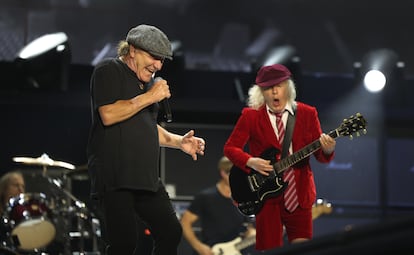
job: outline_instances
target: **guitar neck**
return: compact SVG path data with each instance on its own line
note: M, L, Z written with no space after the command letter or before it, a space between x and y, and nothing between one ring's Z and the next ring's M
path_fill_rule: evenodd
M277 173L280 173L284 171L302 160L307 157L311 155L318 150L321 146L319 139L315 140L315 141L296 152L292 154L285 158L284 158L277 162L273 165L274 169ZM339 132L335 129L328 133L329 136L335 139L339 136Z
M245 238L241 241L235 245L235 248L239 251L244 249L250 246L255 244L256 242L256 235L252 235Z

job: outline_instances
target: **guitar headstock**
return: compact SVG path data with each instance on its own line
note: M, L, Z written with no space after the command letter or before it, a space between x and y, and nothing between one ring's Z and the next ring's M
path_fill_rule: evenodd
M317 218L323 214L330 214L332 211L332 204L323 199L317 199L312 208L312 218L313 220Z
M367 134L366 125L367 123L363 116L359 113L354 114L356 115L352 115L348 118L343 120L342 124L336 129L336 132L340 134L337 136L349 136L351 140L353 137L353 135L355 132L357 136L360 136L360 130L363 134Z

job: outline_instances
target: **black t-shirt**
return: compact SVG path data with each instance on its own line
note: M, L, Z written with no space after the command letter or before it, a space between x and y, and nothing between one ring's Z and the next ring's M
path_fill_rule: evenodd
M206 189L197 194L188 209L191 212L198 215L201 228L201 237L202 241L211 246L218 243L228 242L240 236L246 229L244 225L246 219L238 210L238 209L230 198L226 198L220 194L215 186Z
M150 105L128 119L110 126L104 126L97 111L100 106L113 103L119 100L128 100L147 91L149 84L143 84L129 67L119 59L106 59L96 66L91 78L91 100L92 124L89 137L87 153L88 157L88 166L91 178L91 187L93 196L97 195L107 189L137 189L155 191L159 188L159 143L157 125L158 104Z

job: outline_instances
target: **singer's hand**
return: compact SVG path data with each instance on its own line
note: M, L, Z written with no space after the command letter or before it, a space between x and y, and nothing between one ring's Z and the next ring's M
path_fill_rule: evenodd
M194 130L191 130L185 134L182 139L181 144L181 150L188 154L192 156L193 160L197 160L197 154L202 155L204 155L205 146L205 142L202 138L196 137L194 135Z
M162 100L166 98L170 98L171 96L170 89L169 91L169 86L166 80L160 79L156 79L154 82L153 86L149 89L147 93L150 93L154 103L160 102Z

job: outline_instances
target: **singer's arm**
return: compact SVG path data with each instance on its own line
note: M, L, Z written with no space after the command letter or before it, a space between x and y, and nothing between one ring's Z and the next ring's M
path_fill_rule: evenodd
M125 120L131 117L140 111L144 108L156 102L149 94L145 93L128 100L119 100L114 103L101 106L98 110L102 121L105 126L112 125Z
M177 149L180 148L181 143L182 139L182 136L177 134L172 133L166 130L166 129L159 125L157 125L158 130L159 140L160 146L165 147L173 148Z
M103 124L107 126L112 125L125 120L131 117L140 111L144 108L152 104L160 101L171 96L168 86L165 81L161 81L155 83L146 93L138 95L128 100L119 100L114 103L101 106L98 110Z
M168 131L159 125L158 126L159 142L161 147L167 147L179 149L188 154L191 155L194 160L197 160L197 154L204 155L205 141L201 138L194 136L194 130L191 130L184 135L180 135L172 133Z

